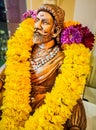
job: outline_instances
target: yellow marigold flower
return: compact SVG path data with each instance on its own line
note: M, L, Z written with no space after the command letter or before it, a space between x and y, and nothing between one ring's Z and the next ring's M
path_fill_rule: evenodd
M78 22L70 21L66 22L64 22L64 27L68 27L73 25L77 25L81 23Z
M31 89L30 82L30 71L29 73L30 67L30 62L29 64L28 59L30 56L30 51L33 44L32 41L33 34L34 28L34 21L31 19L27 19L21 23L19 27L16 31L13 37L8 40L8 46L7 57L5 75L6 73L5 86L4 84L5 89L2 109L3 110L2 119L0 122L1 130L6 130L6 128L12 130L19 130L19 126L20 126L24 125L26 120L28 119L31 108L29 104L29 94ZM5 122L5 118L6 116L6 120ZM25 33L28 32L27 34Z

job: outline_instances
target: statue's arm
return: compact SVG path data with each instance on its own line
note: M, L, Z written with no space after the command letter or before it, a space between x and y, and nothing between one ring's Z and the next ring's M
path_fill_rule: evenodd
M85 110L81 99L79 100L78 101L77 105L74 106L72 114L71 119L70 118L67 122L67 125L69 129L70 130L86 130L86 126L87 122Z

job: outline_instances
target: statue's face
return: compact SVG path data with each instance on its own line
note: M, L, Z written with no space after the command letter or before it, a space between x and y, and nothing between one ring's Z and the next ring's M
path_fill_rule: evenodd
M36 21L35 24L34 35L33 42L36 44L40 44L48 42L52 39L52 35L54 34L54 30L55 26L53 18L48 12L40 11L37 15Z

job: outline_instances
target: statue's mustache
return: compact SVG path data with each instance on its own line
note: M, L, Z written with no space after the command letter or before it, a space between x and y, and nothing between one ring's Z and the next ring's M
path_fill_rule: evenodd
M46 36L47 34L48 33L41 31L43 30L35 29L34 30L34 34L41 35L42 35Z

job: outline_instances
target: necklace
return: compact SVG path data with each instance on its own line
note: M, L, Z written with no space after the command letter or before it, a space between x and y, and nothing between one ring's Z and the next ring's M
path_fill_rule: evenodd
M57 46L56 46L51 50L50 51L47 55L42 58L43 57L36 59L32 60L34 59L30 59L31 65L31 70L35 70L34 71L36 70L43 65L56 56L56 55L59 51L59 47Z

